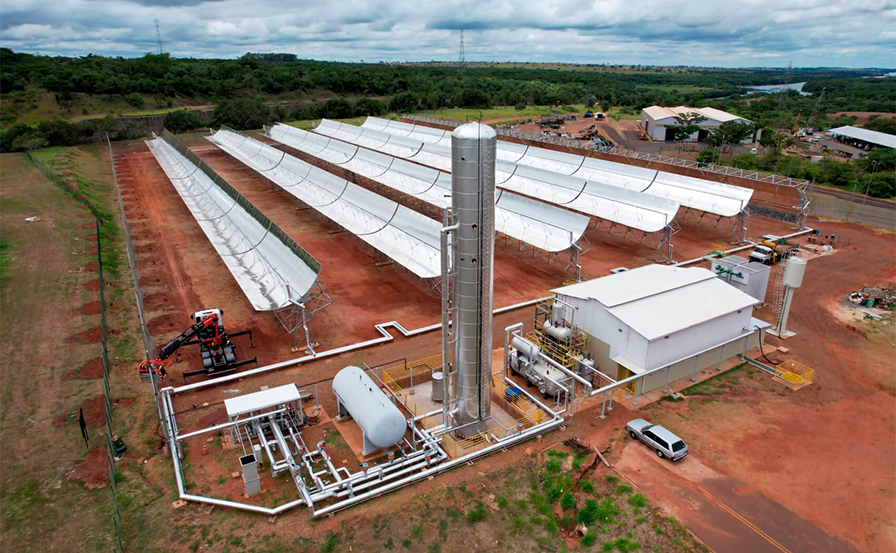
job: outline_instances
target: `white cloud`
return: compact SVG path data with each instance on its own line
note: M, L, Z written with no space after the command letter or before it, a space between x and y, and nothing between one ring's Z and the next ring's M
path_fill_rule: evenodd
M454 60L458 53L458 30L464 27L466 59L489 61L566 61L590 63L675 64L729 66L781 65L792 59L795 66L896 66L896 38L891 30L896 19L896 4L891 0L793 0L783 4L776 0L743 0L739 2L695 2L691 0L555 0L548 2L525 0L412 0L369 0L363 3L291 0L127 0L6 0L0 7L0 44L18 50L64 55L138 55L155 49L154 18L159 20L166 49L176 56L235 57L250 50L291 52L306 58L377 61Z

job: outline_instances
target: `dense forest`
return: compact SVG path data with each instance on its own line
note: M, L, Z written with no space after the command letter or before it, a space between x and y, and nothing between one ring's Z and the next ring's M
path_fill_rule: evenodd
M891 80L855 78L868 75L869 71L820 70L787 72L777 69L655 71L650 68L593 72L496 66L463 68L404 65L335 63L298 60L276 56L247 55L235 60L175 59L166 54L131 59L90 56L75 58L37 56L0 49L0 92L4 97L32 86L54 93L64 102L79 94L188 98L212 102L252 95L312 100L324 94L387 98L405 94L401 106L404 110L525 104L556 105L607 101L612 105L639 108L654 104L669 105L699 103L708 99L744 93L747 86L809 80L807 91L829 88L827 103L832 110L889 110L893 103Z
M358 64L301 60L290 54L248 54L238 59L182 59L152 54L133 59L90 56L74 58L38 56L0 49L0 151L23 150L89 141L108 132L115 140L140 136L140 129L132 129L109 116L75 124L70 118L86 98L118 103L118 113L134 112L153 107L165 113L164 125L177 133L200 127L200 120L193 114L173 107L204 105L215 107L211 125L225 124L238 129L253 129L276 120L284 121L404 113L453 107L482 109L494 106L560 106L583 104L607 111L611 106L631 115L652 104L667 105L713 106L750 118L759 128L789 129L800 112L804 121L811 116L811 126L822 129L854 121L848 116L830 116L841 111L896 112L896 78L879 78L886 70L798 69L734 69L675 67L472 64L465 67L449 64ZM795 91L770 95L748 95L748 86L804 82L805 97ZM55 120L17 121L23 110L42 111L35 98L48 99L58 111ZM803 170L824 182L858 178L862 168L841 170ZM896 118L881 117L865 123L866 128L896 134ZM762 162L771 169L778 169L774 156ZM881 185L881 195L887 195L887 185ZM91 115L85 106L81 115Z

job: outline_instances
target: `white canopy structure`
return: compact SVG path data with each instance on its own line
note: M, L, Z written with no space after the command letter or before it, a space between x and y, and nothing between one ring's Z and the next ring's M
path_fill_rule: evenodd
M301 301L315 285L321 264L303 249L180 143L166 130L162 135L146 143L178 193L256 311L276 311Z
M266 129L266 135L297 150L342 167L385 186L411 196L440 209L451 206L451 178L449 174L388 155L305 131L288 125L279 124ZM548 252L561 252L574 246L587 229L589 218L573 212L504 191L497 191L496 196L496 230L515 239ZM399 151L403 146L397 145L389 151ZM400 152L408 156L414 152ZM385 135L388 140L392 135Z
M542 200L609 221L648 233L661 231L671 223L679 208L677 201L602 183L589 181L578 176L570 176L536 167L499 160L496 164L496 183L499 188ZM324 120L314 131L320 134L387 152L415 162L450 171L450 147L405 139L362 127L357 127L328 120ZM498 140L498 153L499 159L504 143Z
M729 185L713 181L639 167L558 151L498 140L497 160L546 170L583 179L590 182L619 187L632 191L670 199L690 208L725 217L737 216L747 205L753 193L751 189ZM451 131L400 122L369 117L360 128L372 131L382 132L431 145L450 146ZM329 122L323 133L332 127L333 122ZM339 129L346 133L352 133L344 128L348 124Z
M313 166L271 146L226 128L222 128L207 138L226 152L276 184L289 193L422 279L440 277L440 226L438 222L346 180Z

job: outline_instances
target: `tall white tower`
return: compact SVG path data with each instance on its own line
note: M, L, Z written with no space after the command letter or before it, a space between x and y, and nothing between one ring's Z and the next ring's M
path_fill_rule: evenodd
M770 331L770 333L781 338L788 338L796 334L791 331L787 331L786 327L793 296L795 290L801 286L806 266L806 260L795 256L790 256L787 260L783 272L784 297L780 314L774 331Z
M449 225L453 236L450 245L451 286L443 282L443 294L448 294L447 303L453 316L453 335L442 352L450 351L450 382L445 384L450 396L444 407L451 425L462 436L471 436L483 430L490 411L494 258L496 132L490 127L474 122L459 126L452 134L452 204Z

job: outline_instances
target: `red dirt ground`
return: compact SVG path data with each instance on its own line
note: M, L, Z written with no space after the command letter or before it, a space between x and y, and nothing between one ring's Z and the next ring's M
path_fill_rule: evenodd
M85 331L71 335L65 339L67 343L93 343L100 342L102 338L102 330L100 326L95 326Z
M896 117L896 113L888 112L851 111L845 111L841 112L837 112L830 114L830 117L837 118L841 115L852 116L857 116L856 124L862 124L867 123L872 115L878 115L883 119L892 118Z
M700 400L698 417L683 404L663 404L662 409L679 413L664 419L694 447L715 470L733 476L860 551L887 553L896 549L896 475L892 469L896 451L894 393L896 349L892 325L876 327L839 321L832 313L832 306L863 285L892 282L896 275L896 244L892 235L844 223L822 223L822 234L833 233L851 238L851 243L831 255L810 259L802 287L795 291L788 327L798 335L784 342L768 336L767 343L791 348L789 354L774 354L773 359L794 359L816 369L815 383L796 392L771 386L765 391L749 387L739 394ZM775 317L768 306L761 308L755 316L772 322ZM828 444L837 444L836 452L820 451L818 432ZM760 372L755 378L768 378Z
M213 305L224 309L227 327L234 330L252 328L257 349L251 351L261 365L297 356L291 350L292 340L270 313L255 313L147 148L141 146L128 153L116 156L116 165L137 258L138 275L147 305L147 320L157 344L164 343L188 325L188 313ZM330 223L311 210L297 211L292 197L283 192L271 192L269 182L218 149L204 146L196 153L323 264L320 282L335 302L315 316L311 325L318 351L377 337L374 324L396 319L408 330L439 321L439 297L417 279L396 265L376 266L377 255L361 241L347 233L331 233ZM496 250L495 301L496 308L541 297L570 278L559 266L517 252L514 245L499 240ZM601 276L618 266L633 267L660 260L662 252L647 244L657 239L649 236L642 246L617 230L612 234L592 227L585 233L593 248L579 259L584 279ZM682 213L679 218L682 229L673 239L676 260L693 258L726 245L731 237L731 220L717 222ZM788 224L755 216L749 220L750 236L789 232ZM198 362L198 353L192 349L183 353L183 363L176 365L174 373L186 371ZM244 349L249 339L237 338L237 346Z
M83 284L75 287L73 289L75 292L84 290L91 291L98 291L100 287L100 281L97 279L95 279Z
M101 446L93 448L82 461L74 466L69 472L66 477L70 480L78 480L84 483L88 489L96 489L104 487L108 485L108 478L109 472L106 448Z
M98 299L84 304L81 308L77 310L78 313L91 315L94 314L99 314L101 311L101 305Z
M97 395L85 401L79 408L83 409L85 422L88 427L98 427L105 424L105 409L104 400L102 395ZM75 410L57 415L53 420L54 426L61 426L77 422L79 412L76 408ZM126 407L134 403L134 399L123 398L114 401L112 406L119 407Z
M63 377L64 380L81 379L93 379L100 378L103 374L103 363L102 358L97 357L88 361L84 366L79 369L74 369L66 373Z
M892 468L888 465L896 451L892 436L857 435L850 428L860 424L870 429L894 426L893 411L868 409L867 405L892 404L892 389L882 389L874 378L892 372L893 351L863 351L860 335L833 320L826 305L865 283L894 281L892 234L877 234L858 226L812 221L823 233L852 239L852 246L811 262L804 285L795 295L790 325L801 334L787 343L794 357L825 373L815 385L788 396L793 405L756 402L760 424L745 429L732 420L723 434L712 439L730 453L723 469L829 532L869 551L885 551L878 545L891 543L887 522L896 519L890 500L894 493ZM292 342L271 314L254 312L150 153L140 148L115 159L134 242L144 253L137 256L138 274L147 303L147 317L158 343L168 339L186 326L189 313L201 307L223 307L229 329L253 328L260 365L300 356L290 351ZM373 324L396 319L409 329L437 322L439 314L438 296L394 264L377 268L372 250L346 233L331 234L329 224L310 210L297 211L289 195L271 191L267 182L222 152L207 148L197 154L322 263L321 282L335 302L311 322L319 351L376 337ZM189 409L191 404L217 401L241 393L292 382L306 384L331 378L343 365L364 362L372 366L398 358L418 359L439 352L439 332L432 332L410 339L397 336L393 342L365 350L208 388L175 400L176 409ZM500 307L543 296L567 277L560 269L516 253L511 246L501 245L496 255L495 304ZM658 259L658 250L591 228L586 235L594 248L581 259L585 278L601 276L618 266L635 267ZM724 220L717 229L706 218L700 223L693 214L679 221L682 229L674 238L676 260L688 259L729 244L732 223ZM851 450L844 458L814 457L813 429L826 427L826 438ZM790 232L789 224L753 216L748 221L749 237ZM496 334L513 322L531 321L531 308L495 317ZM195 367L197 353L189 349L170 375ZM581 411L574 421L595 431L608 428ZM218 414L183 414L184 428L191 428L202 415L218 418ZM866 454L866 439L883 455ZM836 402L841 402L835 410L822 407ZM828 483L841 482L842 493ZM321 395L331 396L324 381ZM413 492L432 487L424 483ZM756 314L773 321L767 312ZM486 460L477 471L492 465ZM613 415L627 416L622 408Z

